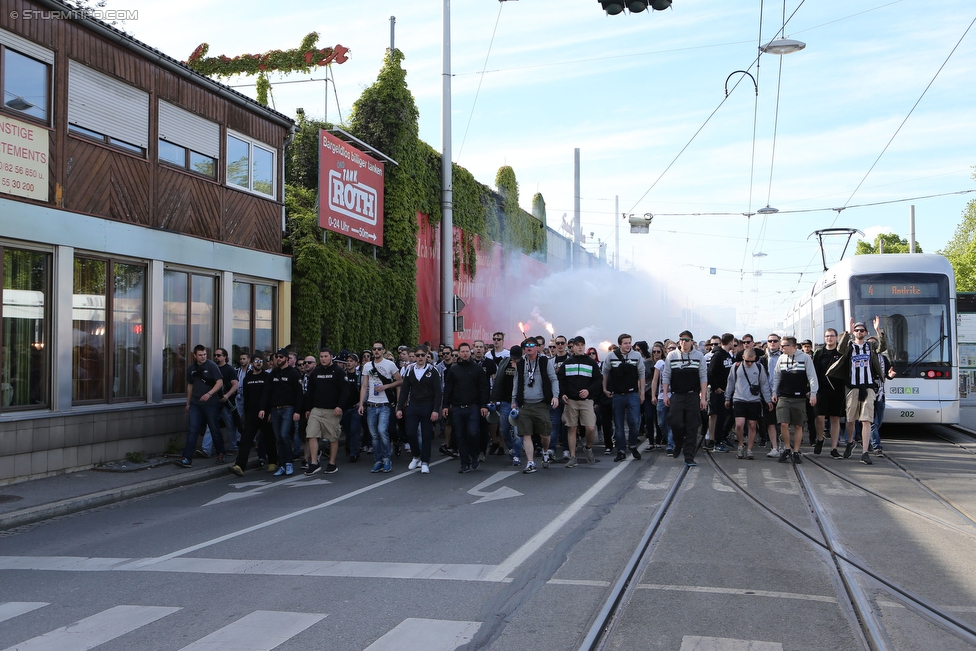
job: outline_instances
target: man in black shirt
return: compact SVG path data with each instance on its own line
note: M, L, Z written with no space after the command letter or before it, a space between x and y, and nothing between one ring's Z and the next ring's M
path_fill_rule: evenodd
M251 448L254 443L256 435L262 430L266 414L262 409L263 395L270 376L265 373L263 359L257 355L250 364L251 372L245 375L240 390L244 413L243 432L238 448L237 458L234 465L229 468L230 472L243 477Z
M447 418L449 408L453 418L453 430L457 441L461 463L460 473L463 474L479 467L479 444L480 430L479 417L486 417L488 413L487 406L489 390L487 377L482 367L471 359L471 349L469 344L462 343L458 345L458 361L448 369L445 380L443 416Z
M213 362L208 360L206 347L198 344L194 349L194 362L188 366L186 382L187 392L186 412L189 417L189 430L182 458L175 463L182 467L191 467L197 437L201 432L205 422L215 433L220 431L218 421L219 399L214 397L220 393L223 383L219 369ZM222 437L218 436L214 440L217 453L217 464L224 464L224 449Z
M279 466L273 476L291 475L295 472L292 463L294 447L293 431L301 416L296 408L299 407L302 395L300 374L288 361L288 351L282 347L274 355L274 367L269 375L270 385L264 393L262 410L269 413L275 436L279 462Z
M441 379L439 373L428 360L426 347L418 346L415 350L415 363L409 368L404 370L403 381L399 396L397 408L397 419L404 419L407 436L413 439L411 449L414 455L407 470L413 470L420 466L422 474L429 474L429 466L434 423L438 421L442 394ZM417 437L418 427L420 431L419 440Z
M724 333L718 345L713 345L707 371L708 382L711 389L709 401L709 418L708 425L709 433L705 445L706 449L711 449L721 452L727 451L724 441L729 428L728 417L728 411L725 406L725 391L730 370L735 362L730 352L734 342L734 335L730 333Z
M345 370L333 362L333 355L331 349L323 348L319 352L319 362L308 375L302 410L307 421L306 436L310 459L305 475L313 475L321 470L318 460L318 439L323 438L329 442L329 461L324 472L328 474L337 472L336 460L341 429L342 407L346 400L348 389Z

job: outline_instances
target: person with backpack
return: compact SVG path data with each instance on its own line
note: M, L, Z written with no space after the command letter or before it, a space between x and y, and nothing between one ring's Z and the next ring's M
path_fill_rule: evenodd
M730 370L725 391L725 405L727 409L731 408L734 419L734 425L738 443L736 458L754 459L753 449L758 424L762 417L764 403L771 412L773 408L769 390L768 373L762 365L756 363L756 351L751 347L743 350L741 362L736 362ZM748 426L747 448L744 445L744 429Z

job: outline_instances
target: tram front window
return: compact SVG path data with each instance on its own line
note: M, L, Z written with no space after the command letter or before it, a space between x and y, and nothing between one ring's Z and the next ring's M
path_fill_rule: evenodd
M948 282L943 276L902 278L887 275L880 279L876 277L851 279L854 286L852 306L855 321L863 321L873 334L873 321L876 316L881 317L881 326L886 335L888 356L897 368L912 365L939 366L952 366L952 346L948 307Z

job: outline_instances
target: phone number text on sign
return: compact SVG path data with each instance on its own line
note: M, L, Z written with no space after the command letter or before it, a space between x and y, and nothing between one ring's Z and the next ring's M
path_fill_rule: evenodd
M0 117L0 193L14 195L47 202L49 183L48 178L49 132L45 129L16 120Z

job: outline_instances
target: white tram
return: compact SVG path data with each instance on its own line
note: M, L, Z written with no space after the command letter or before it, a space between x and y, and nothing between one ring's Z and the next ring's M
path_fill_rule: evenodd
M785 332L795 335L798 340L811 339L817 347L822 347L825 328L835 328L839 333L848 329L850 319L865 322L870 334L874 334L873 321L877 315L887 336L888 354L898 375L886 383L885 423L927 423L958 424L959 417L958 357L956 347L956 295L953 268L944 256L927 254L878 254L854 256L836 263L793 305L785 319Z

